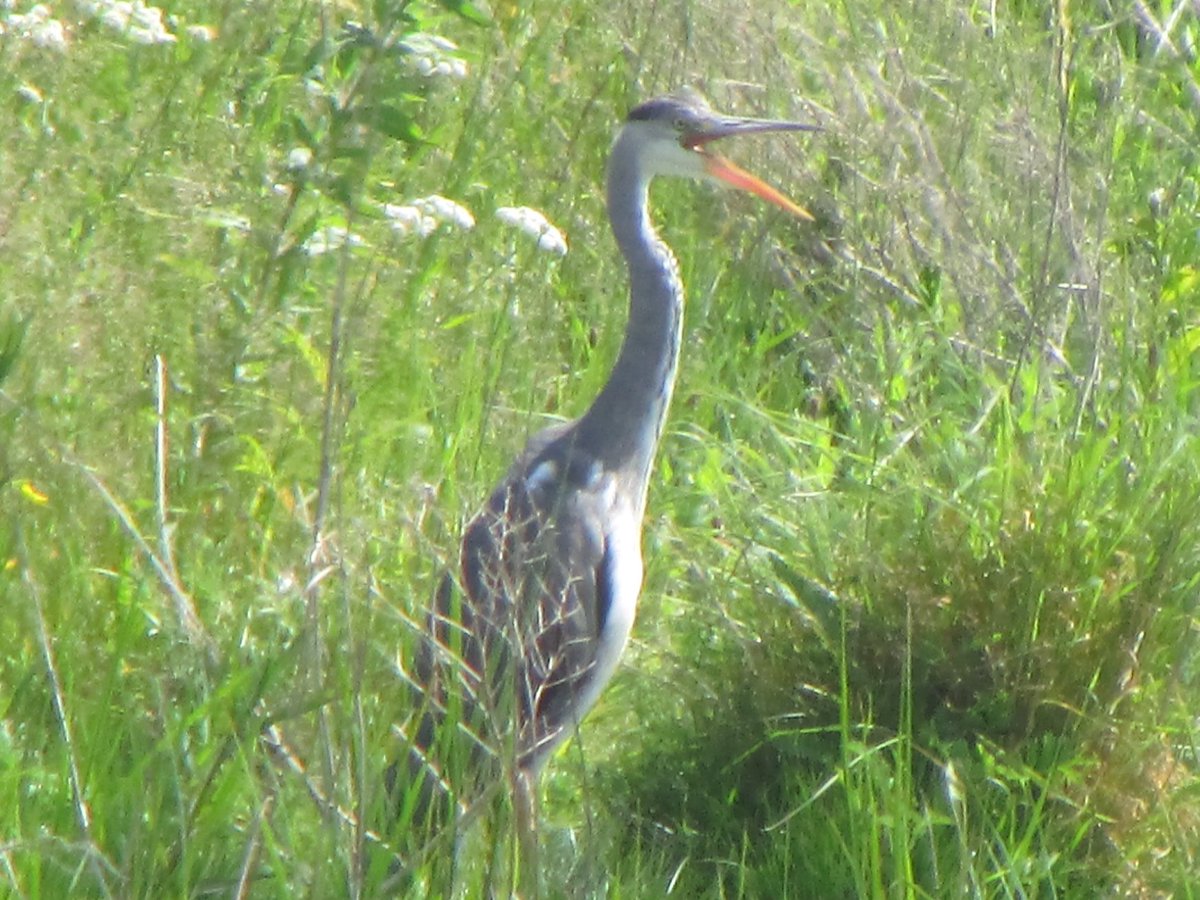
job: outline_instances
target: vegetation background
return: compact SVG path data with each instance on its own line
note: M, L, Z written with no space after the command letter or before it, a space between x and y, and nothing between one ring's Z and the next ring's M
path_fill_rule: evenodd
M656 186L657 221L679 255L690 294L682 377L651 491L644 600L630 657L579 737L552 763L543 794L541 880L547 897L1193 897L1200 893L1200 515L1200 20L1189 0L1042 2L493 2L178 2L163 6L84 0L0 11L0 608L0 894L16 897L378 896L400 840L380 826L381 776L409 704L401 669L423 604L456 554L457 532L533 429L581 411L603 381L622 335L627 287L601 204L605 155L617 122L637 100L691 82L727 111L818 121L822 134L738 145L730 153L813 209L816 224L796 223L745 197L672 182ZM502 814L410 872L412 895L502 895L511 876L512 837ZM555 256L495 215L516 205L539 209L566 234L570 252Z

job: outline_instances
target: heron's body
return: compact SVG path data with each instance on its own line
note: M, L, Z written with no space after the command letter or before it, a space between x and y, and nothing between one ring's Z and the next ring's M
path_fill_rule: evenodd
M629 639L642 582L641 532L651 470L668 409L679 360L684 294L675 257L654 231L648 215L648 184L658 174L721 178L802 215L792 202L704 148L710 140L735 133L803 129L801 124L720 118L694 93L653 100L634 109L614 145L608 168L607 207L614 234L630 274L630 313L623 344L607 383L582 417L536 434L467 529L463 540L459 592L445 587L436 606L432 636L416 672L432 704L416 743L426 747L446 706L446 690L459 689L471 732L489 758L510 757L517 772L532 782L554 748L571 735L612 677Z
M474 645L468 651L469 680L488 671L500 649L503 669L491 674L499 685L474 684L474 690L513 691L512 701L492 695L485 703L499 714L474 725L488 732L492 744L507 747L506 735L513 726L517 766L536 772L555 747L567 737L595 701L616 667L630 635L642 579L641 510L620 487L621 474L579 446L578 423L537 436L467 529L462 550L462 599L457 621L472 619L468 627ZM443 611L453 620L455 598Z

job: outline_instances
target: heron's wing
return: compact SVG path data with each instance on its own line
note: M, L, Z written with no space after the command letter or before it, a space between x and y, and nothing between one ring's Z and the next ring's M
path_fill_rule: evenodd
M577 459L544 451L525 466L518 466L493 494L486 508L470 525L463 541L462 574L464 593L460 613L468 648L465 658L487 695L486 704L502 729L509 722L517 727L517 747L522 761L556 742L562 731L574 723L576 699L593 672L599 636L609 607L608 548L604 530L606 498L590 468Z
M581 694L595 696L598 638L609 621L617 575L617 541L610 540L606 530L615 493L611 477L570 442L570 425L555 427L536 437L464 532L459 578L446 576L431 611L429 629L410 674L421 696L419 713L408 725L408 778L402 782L399 761L389 770L388 791L398 809L408 809L411 822L430 821L445 814L444 801L473 794L474 787L495 777L505 759L525 768L536 767L575 725L583 711L577 706Z

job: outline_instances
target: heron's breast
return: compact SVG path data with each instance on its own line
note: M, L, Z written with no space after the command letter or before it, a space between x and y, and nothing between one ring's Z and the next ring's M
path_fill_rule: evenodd
M614 673L627 646L635 618L638 599L642 585L643 567L641 552L641 522L633 511L618 506L614 511L611 528L606 532L609 596L609 607L603 630L599 636L593 676L589 681L580 711L580 718L595 701Z

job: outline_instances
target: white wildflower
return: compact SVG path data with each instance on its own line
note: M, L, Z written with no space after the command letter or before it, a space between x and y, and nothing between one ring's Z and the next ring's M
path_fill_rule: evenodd
M191 40L198 43L209 43L215 40L216 36L216 30L211 26L200 24L186 26L186 33Z
M132 3L124 2L115 2L113 3L98 3L93 6L93 11L103 25L115 31L125 32L129 26L132 8Z
M356 247L365 246L365 241L359 236L340 226L331 225L317 230L303 245L304 252L310 256L318 256L340 248L344 246Z
M468 75L467 62L456 54L458 47L451 41L440 36L416 32L406 36L398 46L408 54L410 63L421 75L428 77L445 77L455 80L462 80Z
M52 17L49 8L43 4L36 4L26 14L11 14L0 25L0 33L10 33L17 37L30 41L37 48L64 51L67 45L66 31L62 22Z
M502 207L496 210L497 217L502 221L517 228L535 238L539 249L558 255L565 255L568 249L566 239L562 232L549 221L540 211L527 207Z
M385 204L381 207L393 230L400 236L416 235L423 238L436 230L439 225L447 224L463 230L473 229L476 220L471 212L462 204L439 195L431 195L404 205Z
M464 80L468 74L468 70L466 62L460 58L455 57L442 59L432 63L427 60L422 60L418 67L422 74L428 77L444 77L454 80Z
M311 149L307 147L295 147L288 152L285 165L287 170L293 172L302 172L308 168L312 161L313 157L313 153Z
M28 102L36 104L40 104L45 101L42 92L36 87L28 83L24 83L17 88L17 94L23 99Z
M162 9L155 6L147 6L140 0L94 0L85 8L106 27L126 35L137 43L147 45L173 43L178 39L167 28L164 22Z
M31 34L31 39L35 45L41 48L59 51L64 51L67 46L67 40L65 30L62 22L55 19L49 19Z
M450 224L463 230L469 230L474 227L476 221L472 213L462 205L454 201L439 195L432 195L413 201L412 205L425 214L442 223Z
M158 7L142 5L138 0L134 0L134 5L129 32L130 37L136 42L149 45L167 43L173 43L177 40L176 36L168 31L163 21L163 11Z
M438 223L433 217L426 214L413 205L406 205L384 204L382 209L393 230L398 235L402 236L415 235L419 237L424 237L436 230Z

